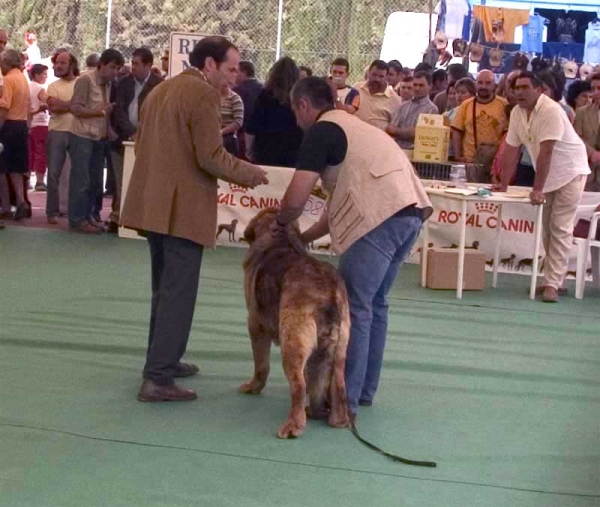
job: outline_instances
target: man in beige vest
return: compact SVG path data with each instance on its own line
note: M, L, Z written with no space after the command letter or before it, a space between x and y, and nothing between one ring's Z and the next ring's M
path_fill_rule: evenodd
M152 302L147 356L143 374L144 380L138 394L138 401L149 402L194 400L197 396L193 390L179 387L174 382L174 377L184 377L196 374L199 369L194 365L181 362L187 346L195 308L204 245L212 248L216 243L218 179L251 188L268 182L263 169L235 158L224 150L221 133L221 100L219 90L226 84L234 81L239 61L239 51L227 38L215 36L201 39L190 55L190 68L156 87L145 100L141 109L136 141L136 159L121 216L121 225L142 232L147 236L150 249L152 273Z
M319 222L302 234L303 242L308 243L330 233L333 251L340 256L339 270L348 288L352 327L346 362L346 381L350 414L356 415L359 405L370 406L378 386L387 331L388 309L386 298L403 263L419 234L422 224L432 213L431 204L410 162L395 142L383 131L335 108L331 90L326 80L314 77L299 81L292 90L292 106L299 124L306 132L299 155L296 172L286 192L272 232L278 234L279 230L300 216L311 192L320 177L329 198L327 210Z

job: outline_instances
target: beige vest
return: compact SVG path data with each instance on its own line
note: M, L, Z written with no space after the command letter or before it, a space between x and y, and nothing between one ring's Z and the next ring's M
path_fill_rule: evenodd
M329 223L333 251L340 256L356 241L371 231L400 210L412 205L423 210L424 219L429 217L433 210L429 199L410 161L392 138L384 132L341 110L333 110L322 115L319 120L332 122L341 127L347 136L348 148L345 159L340 165L327 167L322 176L323 186L329 195Z

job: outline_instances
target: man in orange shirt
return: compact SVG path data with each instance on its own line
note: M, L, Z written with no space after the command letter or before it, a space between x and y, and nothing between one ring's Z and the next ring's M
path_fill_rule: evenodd
M21 70L21 55L12 48L4 51L0 57L0 66L4 79L3 92L0 101L0 142L4 148L0 156L0 197L2 205L2 218L11 217L9 190L7 174L10 178L14 188L17 208L14 216L14 220L20 220L28 215L28 207L25 201L24 176L28 171L28 116L30 108L30 100L29 85Z

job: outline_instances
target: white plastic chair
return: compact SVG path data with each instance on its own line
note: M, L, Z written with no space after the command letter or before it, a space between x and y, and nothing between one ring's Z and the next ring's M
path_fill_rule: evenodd
M575 295L576 299L582 299L585 287L588 252L591 252L593 286L600 289L600 241L595 239L598 228L598 224L600 219L600 212L595 212L592 217L589 231L588 238L573 238L577 248L576 292Z

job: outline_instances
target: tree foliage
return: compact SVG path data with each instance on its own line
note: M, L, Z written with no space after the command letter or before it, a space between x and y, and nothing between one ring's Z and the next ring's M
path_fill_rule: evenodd
M169 33L175 31L224 35L230 37L242 51L242 56L255 62L260 74L264 76L275 58L277 34L278 0L203 0L192 2L180 0L113 0L109 43L129 57L136 47L148 46L157 54L168 47ZM360 79L364 67L379 55L387 16L392 12L401 10L426 12L430 8L431 0L284 0L281 54L291 55L298 63L310 66L318 73L325 74L331 60L338 56L347 56L351 63L353 78ZM0 27L8 30L13 47L24 48L24 33L29 30L36 31L43 56L57 47L70 47L80 58L105 47L108 5L105 0L0 0Z

